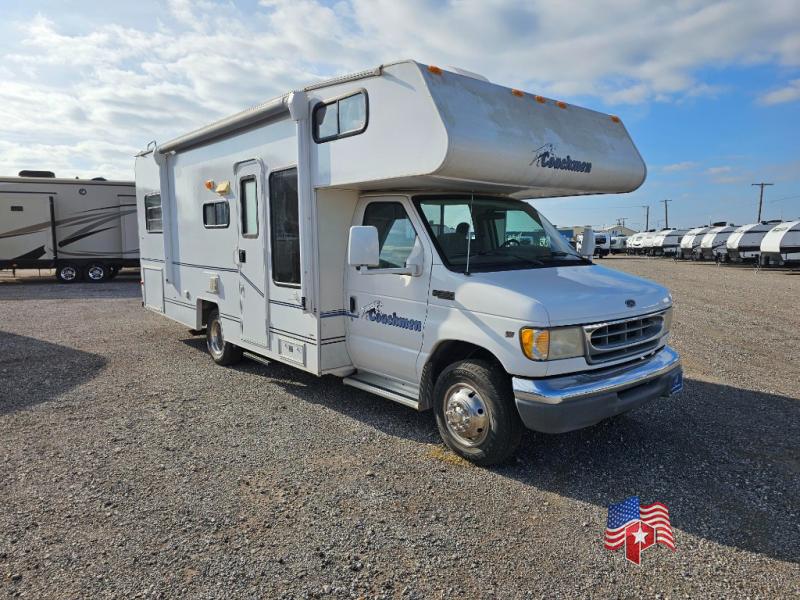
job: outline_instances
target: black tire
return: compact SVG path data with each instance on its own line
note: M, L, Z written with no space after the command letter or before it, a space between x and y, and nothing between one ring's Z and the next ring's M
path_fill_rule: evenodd
M74 283L81 280L82 273L78 266L72 263L59 263L56 267L56 277L59 282L64 283Z
M239 362L242 358L242 349L229 342L225 341L223 333L222 323L217 309L213 309L208 316L207 322L206 333L207 348L214 362L223 366L228 366Z
M111 268L107 265L103 263L90 263L85 268L83 274L85 281L92 283L101 283L111 279Z
M438 429L443 440L453 451L468 460L482 466L490 466L504 462L514 454L520 443L524 427L516 408L510 379L499 365L480 360L463 360L448 366L439 376L434 387L434 411ZM470 413L466 411L468 418L465 422L461 401L474 402L477 395L478 408ZM460 434L455 432L456 428L466 426L468 430ZM448 404L451 410L450 419L447 414ZM489 427L477 427L483 424ZM474 438L466 439L471 434Z

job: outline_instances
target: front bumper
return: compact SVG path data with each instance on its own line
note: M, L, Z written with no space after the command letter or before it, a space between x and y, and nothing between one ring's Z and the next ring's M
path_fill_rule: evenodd
M602 420L628 411L658 397L667 396L678 392L683 388L682 370L678 354L669 347L665 346L650 358L619 367L541 379L512 378L512 385L519 415L527 428L546 433L561 433L590 426Z

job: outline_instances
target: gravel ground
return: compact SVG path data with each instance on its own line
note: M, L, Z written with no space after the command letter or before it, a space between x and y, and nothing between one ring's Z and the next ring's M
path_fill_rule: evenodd
M267 367L248 361L227 369L212 365L200 337L192 337L184 327L140 308L138 277L130 276L105 285L59 285L34 277L0 283L0 593L31 598L176 597L391 597L414 598L488 597L797 597L800 592L800 354L798 350L800 273L769 272L633 258L610 258L602 263L668 284L676 299L674 342L684 357L687 378L685 393L583 431L556 436L527 433L516 462L488 471L459 460L440 443L431 417L345 386L332 377L319 379L275 363ZM668 505L676 532L677 552L658 547L647 550L639 568L601 547L607 505L633 494Z

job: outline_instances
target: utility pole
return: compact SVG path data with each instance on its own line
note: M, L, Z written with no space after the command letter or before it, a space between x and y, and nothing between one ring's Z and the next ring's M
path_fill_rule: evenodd
M763 201L764 187L774 185L773 183L767 183L762 182L758 183L754 183L750 185L755 186L760 186L760 195L759 200L758 215L757 222L760 222L761 220Z
M623 227L624 229L625 225L625 221L628 219L624 217L622 218L618 218L617 221L617 225Z
M646 218L645 231L649 231L649 212L650 206L648 205L641 205L643 206L641 207L646 209Z
M668 203L672 201L673 200L666 199L659 201L663 203L664 203L665 211L665 229L669 229L668 212Z

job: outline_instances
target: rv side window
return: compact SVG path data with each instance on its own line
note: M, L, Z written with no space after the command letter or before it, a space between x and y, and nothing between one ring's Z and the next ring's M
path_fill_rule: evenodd
M159 194L152 194L145 196L144 200L145 210L146 231L150 233L163 233L161 198Z
M368 99L365 91L360 92L326 103L316 105L313 114L313 135L316 142L321 143L361 133L366 129L368 120Z
M363 225L370 225L377 228L379 241L379 268L401 268L405 266L407 260L413 249L416 239L416 233L403 205L396 202L374 202L367 206L364 214Z
M255 178L251 178L241 180L240 185L241 228L242 237L258 237L258 215L257 186Z
M272 270L273 281L278 285L298 287L301 280L300 261L299 218L297 168L271 173L269 180L270 200L270 219Z
M205 228L227 228L229 225L229 206L227 201L220 201L218 202L207 203L203 205L203 220Z

